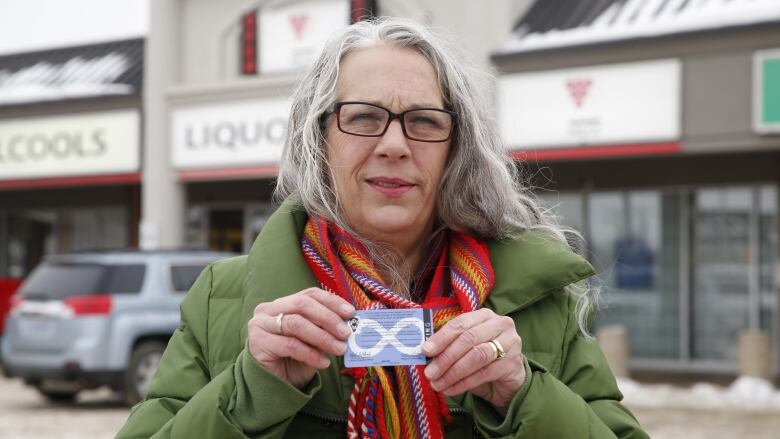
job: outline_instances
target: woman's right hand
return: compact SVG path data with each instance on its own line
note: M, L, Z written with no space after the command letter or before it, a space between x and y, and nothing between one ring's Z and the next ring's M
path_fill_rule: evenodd
M274 301L257 305L252 318L248 321L248 348L250 353L259 364L275 375L300 389L310 382L317 369L327 368L331 363L325 354L343 355L346 349L345 341L351 332L344 321L354 316L355 308L342 298L318 288L309 288L298 293L280 298ZM278 316L283 313L281 329L278 326Z

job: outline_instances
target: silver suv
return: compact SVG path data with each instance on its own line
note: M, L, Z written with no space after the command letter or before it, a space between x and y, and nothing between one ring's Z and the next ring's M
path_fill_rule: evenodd
M74 400L80 390L108 385L121 394L128 405L132 405L141 400L170 337L179 324L179 303L205 266L216 260L234 256L230 253L195 251L118 251L49 256L34 270L21 286L13 302L2 343L2 356L5 374L10 377L20 377L51 401L65 402Z

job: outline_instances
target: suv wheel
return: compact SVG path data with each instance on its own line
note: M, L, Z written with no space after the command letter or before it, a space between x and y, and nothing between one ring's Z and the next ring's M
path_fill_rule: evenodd
M40 394L46 398L50 403L57 403L61 404L68 403L72 403L75 401L78 391L71 391L53 390L45 389L37 385L36 388Z
M140 344L136 347L131 356L128 368L125 373L124 382L124 398L126 403L131 406L136 404L144 399L150 382L156 371L159 362L166 347L165 342L155 341L148 341Z

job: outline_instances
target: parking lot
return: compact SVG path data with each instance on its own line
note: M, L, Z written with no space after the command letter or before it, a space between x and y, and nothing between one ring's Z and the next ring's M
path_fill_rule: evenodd
M24 386L20 380L0 378L0 439L81 439L112 438L127 418L129 410L123 406L106 390L87 392L80 396L77 405L51 405L32 388Z
M123 406L106 390L87 392L79 396L78 402L73 405L52 405L19 381L0 378L0 439L83 439L112 438L127 418L129 410ZM731 439L735 437L748 437L752 439L775 439L780 437L780 411L774 410L732 411L646 407L632 407L640 420L654 439Z

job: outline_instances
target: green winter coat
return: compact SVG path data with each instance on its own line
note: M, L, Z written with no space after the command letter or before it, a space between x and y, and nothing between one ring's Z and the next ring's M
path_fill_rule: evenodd
M172 337L144 401L135 406L117 438L345 438L347 400L353 385L351 377L341 374L343 358L333 358L330 368L318 372L302 391L272 375L256 363L246 349L246 325L256 305L317 285L300 251L300 238L308 216L299 207L287 201L269 220L248 255L217 262L206 268L181 304L181 324ZM597 344L578 335L573 301L561 288L593 274L592 266L558 242L544 237L541 233L528 231L515 241L488 243L497 282L484 306L513 318L522 339L528 377L509 407L506 417L500 416L488 403L467 393L448 400L453 421L445 426L447 438L469 438L478 432L487 437L540 438L648 438L630 412L618 402L623 398Z

